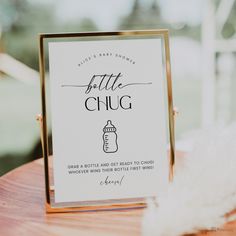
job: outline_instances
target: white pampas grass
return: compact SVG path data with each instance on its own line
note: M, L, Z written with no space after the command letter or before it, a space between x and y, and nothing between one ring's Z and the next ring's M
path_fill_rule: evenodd
M213 130L203 132L195 143L195 148L185 158L183 162L184 166L178 167L178 159L177 162L176 172L173 183L169 184L167 191L160 194L157 199L158 206L157 208L151 200L149 203L143 219L143 236L177 236L186 233L194 233L200 230L209 230L220 227L230 219L224 215L236 208L236 124L226 128L217 128Z

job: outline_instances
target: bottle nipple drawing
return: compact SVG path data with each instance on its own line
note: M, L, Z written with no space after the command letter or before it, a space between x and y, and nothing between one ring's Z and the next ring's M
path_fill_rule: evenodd
M116 127L113 125L111 120L108 120L107 123L103 129L103 151L106 153L113 153L117 152L118 148L117 137L116 131Z

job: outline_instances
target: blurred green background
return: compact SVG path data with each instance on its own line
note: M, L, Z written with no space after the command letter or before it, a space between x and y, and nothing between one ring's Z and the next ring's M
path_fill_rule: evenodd
M177 1L165 0L155 1L149 0L143 1L133 0L127 1L103 0L99 1L45 0L0 0L0 54L7 54L38 72L38 45L37 37L40 32L72 32L107 30L166 28L170 29L171 56L173 81L174 102L182 113L177 120L176 139L181 141L186 133L202 128L202 107L204 103L202 96L203 85L202 74L202 32L204 1L183 0ZM40 101L40 90L38 78L24 81L17 78L22 75L12 76L1 67L3 61L0 57L0 175L24 163L42 156L40 142L39 127L35 119L36 115L41 112ZM231 56L226 58L221 56L222 52L217 52L215 60L220 64L215 70L215 88L214 103L215 109L214 116L216 121L220 120L229 123L234 121L236 117L235 94L236 85L235 78L235 53L232 49ZM216 37L225 40L231 40L235 38L236 24L236 3L233 3L222 28L220 32L215 32ZM219 82L222 75L230 77L229 81ZM221 1L211 1L215 8L219 7ZM225 68L229 63L231 66L228 73ZM13 65L10 70L14 70Z

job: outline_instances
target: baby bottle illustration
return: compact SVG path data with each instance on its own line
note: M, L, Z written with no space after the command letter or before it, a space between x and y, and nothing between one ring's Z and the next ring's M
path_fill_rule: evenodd
M103 135L103 149L105 153L113 153L117 152L118 148L117 140L116 127L112 124L111 120L108 120L106 125L103 129L104 134Z

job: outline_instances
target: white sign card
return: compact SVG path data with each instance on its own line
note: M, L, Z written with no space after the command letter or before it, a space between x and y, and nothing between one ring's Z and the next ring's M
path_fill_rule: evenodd
M116 199L141 198L155 196L167 186L169 166L167 148L167 123L165 97L165 85L166 81L163 63L163 47L161 38L156 38L80 41L48 42L49 58L49 68L51 103L54 167L55 203L67 202L90 201Z

